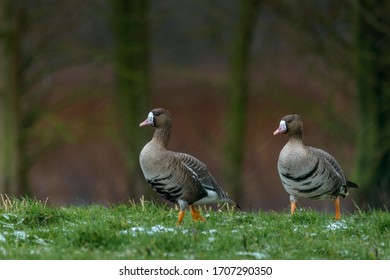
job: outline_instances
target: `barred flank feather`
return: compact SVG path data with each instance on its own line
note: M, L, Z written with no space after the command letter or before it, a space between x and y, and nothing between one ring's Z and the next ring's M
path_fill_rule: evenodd
M290 195L291 202L295 203L299 197L314 199L335 199L339 196L344 197L348 194L348 189L359 187L354 183L348 181L342 169L334 157L322 150L317 148L305 146L303 142L303 124L297 114L285 116L281 121L280 127L274 133L274 135L281 134L287 134L289 139L279 155L278 166L278 171L283 186Z
M140 124L140 126L150 125L156 128L154 135L151 141L145 145L140 154L140 162L141 168L146 179L156 192L160 194L165 199L179 204L181 210L184 210L188 205L227 202L232 204L239 208L238 204L228 197L227 195L219 186L204 164L193 156L183 153L174 152L167 150L171 129L171 120L169 112L163 109L154 109L148 116L147 120Z

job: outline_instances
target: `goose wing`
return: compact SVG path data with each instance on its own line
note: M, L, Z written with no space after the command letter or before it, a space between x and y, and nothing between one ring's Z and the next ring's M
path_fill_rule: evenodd
M193 156L183 153L175 153L175 156L179 158L181 162L185 167L187 169L192 173L193 178L199 181L205 190L215 192L222 199L228 197L221 188L220 188L215 180L208 170L205 164L204 164Z
M326 152L320 149L312 147L310 147L310 148L314 154L315 154L319 157L324 159L335 171L340 177L342 180L342 185L346 185L347 183L347 179L341 167L333 156Z

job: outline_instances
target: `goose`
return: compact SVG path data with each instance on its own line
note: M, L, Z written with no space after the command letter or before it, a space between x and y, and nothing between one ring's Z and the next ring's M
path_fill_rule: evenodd
M280 153L277 166L278 172L283 186L290 195L290 205L291 215L294 214L299 197L318 200L323 199L332 199L335 207L335 220L339 220L341 215L340 212L340 201L339 196L344 197L348 195L348 188L357 188L358 185L348 180L340 166L333 156L326 152L317 148L306 146L303 142L303 122L298 114L291 114L282 118L278 127L273 134L275 135L282 134L287 134L288 138L288 142L283 148Z
M154 134L150 142L147 143L140 152L139 160L142 171L146 180L156 192L160 194L164 199L179 205L179 209L177 225L181 224L185 215L185 210L189 207L194 221L205 221L204 217L195 209L194 205L226 202L231 204L240 209L237 203L232 200L219 186L204 164L196 158L188 154L171 151L167 149L171 133L172 122L169 110L161 108L151 110L148 115L145 121L140 123L139 127L150 126L155 128Z

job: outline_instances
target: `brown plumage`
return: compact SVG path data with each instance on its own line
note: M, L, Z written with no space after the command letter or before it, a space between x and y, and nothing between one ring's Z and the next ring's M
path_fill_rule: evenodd
M145 126L153 126L155 130L152 140L145 145L140 154L140 165L145 178L155 191L165 199L178 204L180 209L178 217L178 224L182 223L187 206L189 206L194 220L204 220L200 213L192 206L198 204L219 203L224 202L230 203L239 208L239 206L231 199L227 195L218 185L203 163L191 155L170 151L167 148L171 133L172 122L169 111L159 108L151 111L145 121L140 124L140 127Z
M336 220L340 219L340 205L339 196L344 197L348 194L348 189L359 187L354 183L348 181L342 169L335 159L328 153L320 149L307 146L303 144L303 124L299 115L295 114L282 117L279 128L274 133L274 135L281 134L287 134L289 139L279 155L278 166L278 170L280 178L285 189L290 194L291 208L291 214L295 212L297 202L299 197L314 199L333 199L335 206L335 216Z

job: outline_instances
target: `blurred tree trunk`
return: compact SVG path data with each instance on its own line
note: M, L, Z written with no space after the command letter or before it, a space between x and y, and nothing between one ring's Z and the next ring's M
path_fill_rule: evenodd
M360 186L360 197L362 202L374 207L382 207L390 204L390 89L390 6L388 1L382 0L359 0L357 7L357 32L356 36L357 56L357 93L360 115L360 125L357 137L358 147L355 174L356 181Z
M12 6L11 1L2 1L0 9L0 96L1 115L0 119L2 132L1 132L0 181L0 192L15 195L24 194L28 194L28 185L27 174L28 166L26 150L25 135L22 125L21 98L23 82L21 60L21 37L23 12L17 7Z
M250 61L250 51L257 18L259 13L261 0L249 0L247 1L240 1L240 11L237 28L233 45L233 51L231 61L231 68L230 72L231 78L231 82L229 108L227 119L227 138L225 146L224 175L225 181L229 191L230 196L237 200L241 200L242 178L244 153L245 149L244 144L245 144L247 104L249 95L248 82L248 68Z
M117 101L118 109L122 123L122 128L125 140L126 159L128 167L129 185L128 191L130 196L133 197L145 192L139 189L144 182L139 165L139 154L143 146L147 141L147 130L138 128L139 123L146 118L150 108L148 108L149 100L149 20L148 16L149 8L149 4L147 0L117 0L112 2L113 6L113 22L114 32L116 39L116 72L118 87Z

